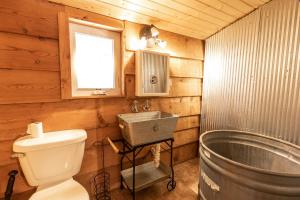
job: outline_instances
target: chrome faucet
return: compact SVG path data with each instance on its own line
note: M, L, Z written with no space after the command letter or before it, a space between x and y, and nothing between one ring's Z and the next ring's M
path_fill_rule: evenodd
M136 100L135 99L131 105L131 111L135 113L139 112L138 106L139 102Z
M148 99L144 102L143 109L145 111L150 111L151 107L150 100Z

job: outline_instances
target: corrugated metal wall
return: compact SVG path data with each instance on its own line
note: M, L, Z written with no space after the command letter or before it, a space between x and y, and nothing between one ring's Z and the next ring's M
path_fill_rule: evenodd
M273 0L255 11L206 40L202 113L201 132L208 130L219 129L233 129L251 131L283 139L291 142L300 145L300 50L300 4L299 0Z

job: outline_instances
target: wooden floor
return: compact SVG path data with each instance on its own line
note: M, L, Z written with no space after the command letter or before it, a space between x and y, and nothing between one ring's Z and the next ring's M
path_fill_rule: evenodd
M174 167L175 173L175 178L177 185L174 191L169 192L166 187L167 181L162 182L152 186L148 188L138 192L136 198L138 200L196 200L197 198L199 174L199 159L193 159L180 164ZM131 195L129 191L124 189L125 190L116 190L111 193L112 200L130 200L132 199Z

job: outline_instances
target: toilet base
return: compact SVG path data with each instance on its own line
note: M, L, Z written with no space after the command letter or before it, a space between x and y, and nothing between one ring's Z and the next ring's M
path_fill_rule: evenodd
M89 200L89 196L87 190L86 192L85 188L72 178L65 181L52 186L37 190L30 198L29 200L50 200L48 199L55 200Z

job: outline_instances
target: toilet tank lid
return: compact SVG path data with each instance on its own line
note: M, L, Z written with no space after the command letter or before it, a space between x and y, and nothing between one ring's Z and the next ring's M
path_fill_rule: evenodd
M34 138L30 135L22 137L16 140L13 145L13 151L16 152L25 152L34 151L42 149L53 148L53 147L62 146L74 143L77 143L86 140L87 136L86 131L81 129L75 129L71 130L67 130L51 132L44 133L44 137Z

